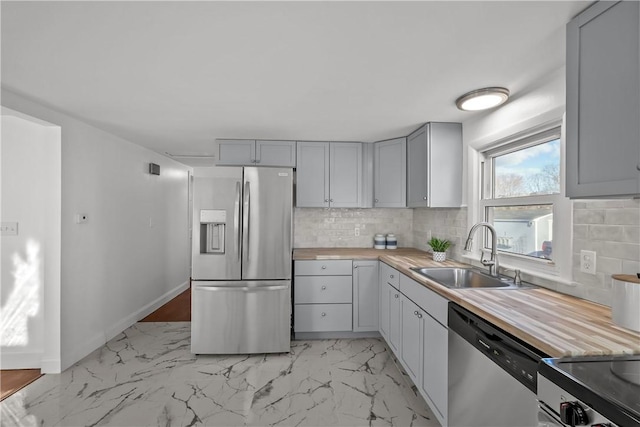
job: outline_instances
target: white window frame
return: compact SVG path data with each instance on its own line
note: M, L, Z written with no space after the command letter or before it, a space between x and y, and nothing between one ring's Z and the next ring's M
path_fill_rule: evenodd
M476 178L478 193L473 215L475 223L487 220L485 213L489 207L538 205L552 205L553 217L553 260L548 260L506 252L498 251L498 256L501 267L520 270L531 275L565 283L571 283L572 247L572 203L565 195L565 141L564 128L561 121L555 121L544 127L532 129L500 140L477 152L477 168ZM560 138L560 190L559 194L496 198L492 198L493 158L552 140ZM490 252L490 243L489 234L484 228L481 236L476 236L476 241L480 242L467 257L473 260L479 260L481 251Z

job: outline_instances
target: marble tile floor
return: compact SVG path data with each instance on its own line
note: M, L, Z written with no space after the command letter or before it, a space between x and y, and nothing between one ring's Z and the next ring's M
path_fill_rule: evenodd
M169 323L137 323L60 375L46 375L0 403L0 425L6 426L258 426L438 426L438 422L425 403L407 383L394 363L389 350L381 339L347 339L308 341L293 341L290 354L239 356L195 356L190 353L190 322Z

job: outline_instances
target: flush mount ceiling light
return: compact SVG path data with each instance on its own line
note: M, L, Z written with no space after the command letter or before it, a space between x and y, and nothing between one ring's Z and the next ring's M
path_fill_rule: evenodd
M469 92L463 95L456 100L456 104L459 109L465 111L477 111L492 108L505 102L509 97L510 93L508 89L500 87L489 87Z

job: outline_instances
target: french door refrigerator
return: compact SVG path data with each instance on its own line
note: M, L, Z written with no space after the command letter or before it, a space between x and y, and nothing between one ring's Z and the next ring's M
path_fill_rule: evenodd
M293 171L287 168L245 167L232 170L236 177L212 177L196 170L193 179L192 299L191 352L197 354L237 354L286 352L290 351Z

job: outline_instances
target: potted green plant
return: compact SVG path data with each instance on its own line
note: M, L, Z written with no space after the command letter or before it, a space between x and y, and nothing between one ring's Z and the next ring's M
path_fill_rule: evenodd
M428 241L428 245L432 248L433 252L433 260L439 262L444 262L446 259L446 250L450 247L451 243L449 240L436 238L437 237L433 237Z

